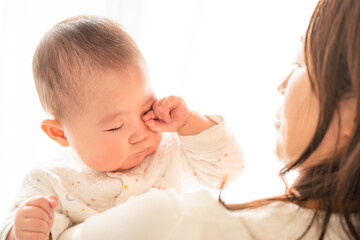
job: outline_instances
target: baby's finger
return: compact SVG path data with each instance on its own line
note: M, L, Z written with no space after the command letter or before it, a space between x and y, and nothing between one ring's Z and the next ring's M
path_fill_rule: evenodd
M149 111L142 117L143 122L144 121L148 121L156 118L156 116L153 110Z
M50 231L51 226L46 222L42 220L34 218L25 218L22 227L22 231L34 231L43 233L48 234Z
M165 98L164 98L162 102L160 102L159 107L160 111L162 109L169 109L170 112L171 110L179 105L180 102L181 104L181 98L176 96L169 96Z
M170 109L163 109L158 112L160 112L160 116L159 119L160 119L164 122L168 124L172 122L171 121Z
M150 121L146 121L145 123L150 130L156 132L163 132L163 127L160 121L156 120L148 120Z
M160 112L159 105L160 103L161 105L162 99L155 101L152 107L152 110L155 116L154 119L159 119L163 120L163 114L161 110Z
M54 211L51 205L50 204L48 199L44 197L34 197L25 203L25 206L29 206L38 207L42 209L46 212L47 212L50 218L52 218L54 214Z
M48 222L52 219L51 218L48 213L41 208L37 207L29 206L24 206L23 212L22 215L25 218L33 218L40 219L44 221Z
M47 234L40 232L35 232L29 231L31 232L23 232L20 239L31 239L44 240L48 240L49 238L49 234Z
M58 205L58 200L56 196L54 195L48 195L47 197L50 207L54 208L53 209L57 207Z
M156 102L157 103L153 105L153 110L155 113L157 118L165 122L166 123L170 123L171 121L171 117L170 113L171 109L165 104L164 106L164 102L168 101L164 98L160 100Z

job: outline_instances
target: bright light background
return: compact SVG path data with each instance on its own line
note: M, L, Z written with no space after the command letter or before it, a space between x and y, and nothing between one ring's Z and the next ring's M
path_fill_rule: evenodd
M63 0L59 1L47 0L0 0L0 207L0 221L5 217L21 183L23 175L32 167L42 162L51 160L60 154L63 149L45 135L40 129L40 121L46 117L41 108L33 82L31 67L32 56L38 42L44 33L58 21L78 14L95 14L109 17L119 22L137 42L147 61L150 71L153 86L159 97L174 94L182 95L190 107L204 114L219 114L224 116L241 144L247 160L247 168L243 175L225 192L224 197L229 202L247 201L280 193L284 187L276 175L282 165L278 163L273 153L275 134L273 126L274 113L281 102L276 90L277 84L285 77L295 56L300 37L305 31L312 12L317 0L259 0L255 1L235 0L105 0Z

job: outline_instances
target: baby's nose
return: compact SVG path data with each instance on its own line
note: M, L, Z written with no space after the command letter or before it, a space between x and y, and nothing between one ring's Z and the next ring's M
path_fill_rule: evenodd
M147 138L149 134L149 130L148 130L146 125L142 122L136 126L134 126L134 131L132 135L131 135L129 140L131 144L133 144L141 141Z

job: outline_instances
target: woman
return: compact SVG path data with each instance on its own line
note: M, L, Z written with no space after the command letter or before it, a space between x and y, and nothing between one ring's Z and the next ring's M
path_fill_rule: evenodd
M142 196L131 199L125 204L98 215L64 233L61 239L112 239L337 239L360 239L360 106L360 0L320 0L314 12L297 57L297 66L282 83L279 88L279 92L284 95L284 101L277 115L275 125L278 131L276 149L277 157L286 164L281 173L282 177L291 170L299 170L299 175L294 184L288 188L283 196L259 200L244 204L224 205L228 210L209 196L206 192L178 195L170 191L159 192L151 191Z

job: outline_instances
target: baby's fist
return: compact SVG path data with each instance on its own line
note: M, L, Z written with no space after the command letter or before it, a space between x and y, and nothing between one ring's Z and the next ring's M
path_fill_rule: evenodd
M143 116L143 120L148 127L153 131L158 132L177 132L183 127L184 127L191 117L192 113L188 108L185 103L182 97L176 96L169 96L164 98L156 100L152 105L152 109Z
M13 236L17 240L30 240L34 239L41 240L48 240L54 220L54 211L58 204L58 199L54 195L50 195L45 197L40 196L34 197L28 200L19 206L16 212L14 224L9 236Z

